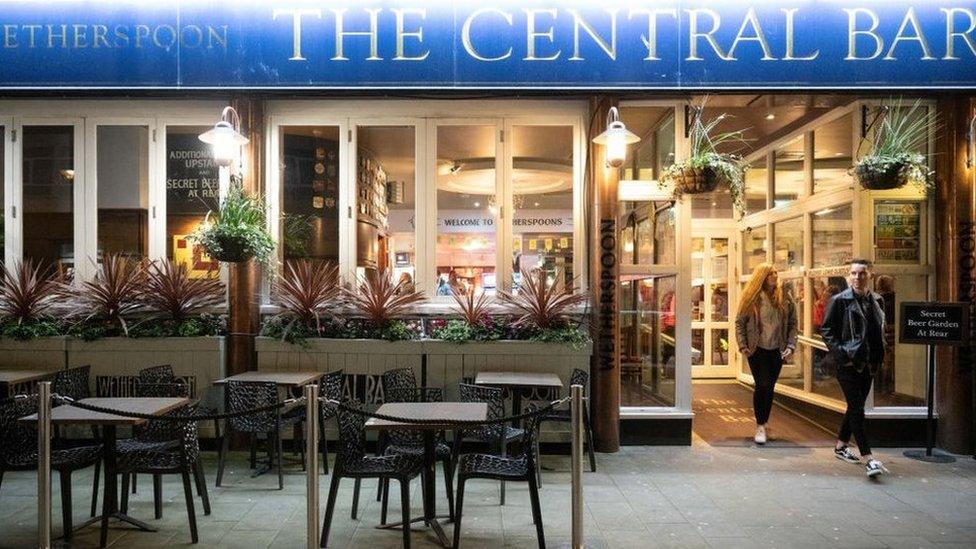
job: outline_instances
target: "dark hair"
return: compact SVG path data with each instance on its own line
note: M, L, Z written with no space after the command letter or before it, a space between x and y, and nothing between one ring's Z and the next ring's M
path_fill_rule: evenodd
M873 269L873 264L869 259L856 258L849 261L850 265L858 264L863 265L869 269Z

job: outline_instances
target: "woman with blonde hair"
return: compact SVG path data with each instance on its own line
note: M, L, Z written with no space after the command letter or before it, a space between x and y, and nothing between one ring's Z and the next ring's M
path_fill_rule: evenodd
M783 292L775 265L761 262L754 270L751 278L742 293L735 322L736 337L740 352L747 358L754 380L753 404L757 428L754 440L758 444L765 444L767 439L766 427L773 403L774 389L784 361L792 354L796 346L797 334L797 323L795 305L791 296Z

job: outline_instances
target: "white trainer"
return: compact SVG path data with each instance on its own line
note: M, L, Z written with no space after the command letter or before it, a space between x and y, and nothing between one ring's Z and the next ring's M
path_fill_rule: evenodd
M754 438L755 443L759 445L764 445L767 441L767 436L765 427L760 425L757 428Z

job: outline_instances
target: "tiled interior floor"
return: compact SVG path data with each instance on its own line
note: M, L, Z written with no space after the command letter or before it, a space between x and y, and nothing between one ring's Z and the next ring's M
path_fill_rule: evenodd
M860 467L835 460L829 448L714 447L699 443L690 447L624 447L619 453L598 455L598 473L584 472L585 528L588 548L700 547L976 547L976 460L962 455L955 464L941 465L910 461L894 449L877 451L892 472L877 482L868 481ZM197 502L201 547L254 548L304 548L305 516L305 477L296 470L285 475L285 489L278 492L274 474L251 479L243 454L235 456L221 488L214 488L215 459L208 453L206 464L214 514L204 517ZM468 548L534 547L536 542L526 486L509 483L507 505L499 507L497 482L473 481L467 486L461 545ZM164 480L164 519L153 521L151 482L143 476L129 513L160 528L156 534L112 527L109 539L111 548L143 548L155 546L190 545L181 485L177 476ZM342 482L329 547L399 548L402 534L397 530L378 530L379 514L374 481L364 481L359 520L350 520L353 481ZM7 472L0 487L0 548L36 547L36 474ZM569 462L565 456L546 456L542 494L543 518L549 547L568 547L571 530ZM75 521L87 519L92 477L90 470L78 473L74 485ZM97 547L97 526L78 532L71 547ZM432 535L419 529L412 536L413 547L437 547ZM52 522L56 534L60 532L60 500L55 475ZM412 490L415 515L420 513L420 489L416 482ZM438 510L445 511L442 476L438 475ZM399 517L399 497L391 497L390 517ZM321 482L323 510L329 478L322 475Z

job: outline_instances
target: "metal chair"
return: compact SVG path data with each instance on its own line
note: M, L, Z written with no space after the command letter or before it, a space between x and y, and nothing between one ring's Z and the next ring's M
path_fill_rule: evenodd
M21 398L12 398L0 402L0 484L5 471L24 471L38 469L38 437L36 424L17 421L22 417L38 413L39 396L34 394ZM63 534L65 540L70 542L72 535L72 492L71 476L73 472L99 463L102 457L102 444L78 445L67 444L62 438L52 442L51 461L51 468L59 473L61 490Z
M322 378L319 387L319 396L323 399L335 400L340 402L344 401L343 394L343 386L344 374L342 369L325 374ZM319 435L321 447L322 462L325 474L329 473L327 440L325 434L325 423L337 415L338 407L334 405L321 401L319 407Z
M90 377L91 365L85 365L57 371L52 381L52 394L69 397L74 400L78 400L91 397ZM93 486L90 513L92 517L96 516L99 493L98 488L100 480L101 461L97 461L95 465L93 476ZM99 440L98 428L91 425L91 435L93 440ZM63 435L62 429L58 426L54 430L55 439L61 439Z
M169 421L153 420L134 429L132 438L117 441L117 450L120 455L129 453L172 450L180 445L182 430L179 424ZM189 398L189 386L182 383L137 383L135 392L138 397L173 398ZM210 506L202 463L196 450L197 458L193 464L193 473L198 495L202 498L205 512L209 516ZM162 519L162 481L161 474L153 474L153 490L154 514L156 519ZM130 477L134 485L138 470L122 478L123 494L123 503L127 502ZM196 411L202 411L199 406L194 405Z
M256 466L256 448L259 434L265 434L268 446L269 468L276 465L279 483L279 490L283 489L282 452L281 432L283 427L296 424L302 420L301 416L295 415L284 417L280 407L264 412L231 418L227 422L226 430L223 437L219 461L216 485L221 486L226 457L229 452L230 434L231 430L250 435L251 441L251 468ZM249 382L229 381L225 386L230 413L272 405L278 403L278 388L274 382Z
M139 382L146 383L171 383L175 378L174 370L171 365L166 364L144 368L139 371Z
M453 448L453 460L456 464L463 440L471 440L488 445L490 449L502 457L507 456L508 445L522 439L524 435L523 429L500 423L492 423L475 430L456 431ZM459 383L459 402L482 402L488 405L487 419L497 419L505 416L504 397L504 390L500 388ZM505 505L505 487L503 481L500 486L500 504Z
M586 438L586 443L589 459L592 473L596 471L595 457L591 424L589 418L588 405L582 406L584 427ZM572 423L571 411L568 409L553 409L542 417L542 422L549 421L565 422ZM572 372L570 380L570 386L579 385L583 386L584 396L588 395L589 372L577 368Z
M506 457L484 454L465 454L460 456L458 463L458 488L455 515L455 523L453 548L459 548L461 525L463 515L464 484L471 479L490 479L510 482L515 481L528 482L534 523L536 528L539 548L545 549L545 542L536 474L536 459L535 449L540 421L540 415L532 415L524 420L521 444L521 453L516 456ZM526 411L530 413L538 409L534 404L527 407Z
M330 485L320 544L321 547L326 547L339 486L341 478L353 478L358 482L365 478L376 478L381 482L385 479L393 479L399 481L401 489L401 500L403 527L403 547L410 548L410 502L409 485L411 480L421 474L423 467L423 459L408 454L398 454L379 456L367 456L365 452L364 416L350 411L339 409L337 415L339 430L339 445ZM351 401L346 405L362 410L361 405L355 401Z
M177 444L173 447L133 450L120 453L118 457L118 472L122 474L122 499L121 506L122 512L127 512L128 502L128 478L133 473L153 474L154 479L165 474L178 474L182 476L188 519L192 543L199 542L190 476L192 472L196 477L198 490L203 480L199 446L198 429L195 421L171 422L159 422L169 424L178 436ZM173 416L190 416L196 413L196 405L191 404L171 414ZM204 491L203 499L204 513L210 515L209 499Z

